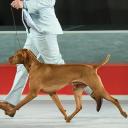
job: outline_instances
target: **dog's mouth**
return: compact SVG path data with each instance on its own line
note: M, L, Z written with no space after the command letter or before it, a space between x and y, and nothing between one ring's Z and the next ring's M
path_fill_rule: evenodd
M21 57L20 59L15 56L11 56L11 58L10 56L8 60L9 64L14 64L12 65L19 64L23 64L22 59L21 61Z

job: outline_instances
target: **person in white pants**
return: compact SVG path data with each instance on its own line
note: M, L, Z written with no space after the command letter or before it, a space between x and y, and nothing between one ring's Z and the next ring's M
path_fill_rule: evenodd
M55 0L23 0L25 1L18 0L14 0L11 4L11 6L17 9L22 9L22 20L27 32L27 38L25 43L24 48L29 49L37 56L37 58L41 57L43 59L44 63L55 64L63 64L65 63L63 59L59 50L59 48L57 40L57 35L59 34L63 34L63 32L57 18L56 17L54 10ZM0 108L4 110L6 115L8 110L12 109L20 100L23 90L26 84L28 78L28 74L24 66L20 64L21 65L17 65L17 70L12 88L9 93L5 99L5 101L0 101ZM87 90L87 91L90 95L92 92L92 91L89 87Z

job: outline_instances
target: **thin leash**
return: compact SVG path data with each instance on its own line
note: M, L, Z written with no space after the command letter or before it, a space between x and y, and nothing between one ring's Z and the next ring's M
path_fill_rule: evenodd
M14 8L10 7L13 20L13 24L16 34L16 39L19 45L20 49L22 48L21 45L20 39L19 39L17 30L16 23L14 15L13 9ZM29 55L32 56L37 59L37 57L29 50L27 51L31 54ZM22 20L24 25L26 29L26 31L28 30L23 20L23 19ZM23 18L23 11L22 13L22 18ZM27 33L28 33L29 32L27 32ZM35 61L35 60L34 59L34 61Z
M19 39L17 30L15 18L14 14L13 9L14 8L10 7L13 20L13 23L14 29L16 33L15 32L16 36L16 39L18 43L20 48L22 48L21 45L20 39Z

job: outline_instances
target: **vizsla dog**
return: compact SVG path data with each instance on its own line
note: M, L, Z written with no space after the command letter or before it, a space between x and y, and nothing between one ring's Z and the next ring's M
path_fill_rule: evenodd
M103 85L99 75L97 73L97 69L101 66L105 64L109 59L109 54L106 58L101 64L94 65L76 64L65 64L61 65L51 64L44 64L39 62L31 51L26 49L22 49L18 51L17 51L15 55L9 58L9 62L12 64L23 64L26 68L29 74L30 90L28 95L22 100L12 109L7 112L8 115L13 116L16 112L16 110L18 110L24 105L29 102L34 98L37 97L38 93L41 91L49 94L61 112L64 116L66 122L70 122L73 117L82 109L82 103L81 98L85 87L88 86L92 89L95 97L96 101L101 101L103 98L107 100L112 102L119 110L122 116L126 117L127 119L127 114L122 108L117 99L116 99L109 95L109 94L105 89ZM56 96L56 91L57 91L69 84L73 86L73 91L75 99L76 104L76 108L73 113L69 116L67 116L66 112L61 103L57 95Z

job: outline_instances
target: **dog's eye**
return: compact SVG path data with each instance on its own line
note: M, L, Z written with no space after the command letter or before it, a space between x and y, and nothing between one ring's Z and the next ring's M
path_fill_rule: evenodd
M20 54L18 54L17 57L20 58L23 56Z

